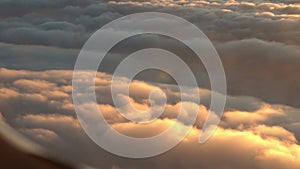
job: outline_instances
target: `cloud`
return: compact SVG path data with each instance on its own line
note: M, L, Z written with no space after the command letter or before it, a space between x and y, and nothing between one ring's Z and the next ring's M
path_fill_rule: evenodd
M297 0L288 0L260 1L252 0L242 1L238 0L198 1L165 1L155 0L148 2L142 0L134 1L77 1L65 0L61 1L41 0L17 1L5 0L0 2L0 53L1 57L0 70L0 104L1 118L18 131L54 152L58 156L76 161L81 161L92 166L106 168L192 168L218 169L261 168L295 169L299 168L300 155L299 104L298 93L300 84L298 79L300 48L299 30L300 6ZM104 61L102 69L95 80L98 105L109 124L119 131L130 136L145 137L158 134L174 123L181 105L179 91L172 78L155 71L144 72L131 84L130 101L139 110L148 110L151 104L149 96L152 90L158 89L164 92L168 99L161 117L149 125L143 125L130 122L118 112L110 96L110 74L125 56L137 50L149 47L159 47L173 52L186 61L197 76L201 98L196 124L189 136L174 149L157 157L139 160L127 159L115 156L101 149L90 140L81 128L75 114L71 96L72 90L72 71L79 50L92 33L108 22L125 15L145 11L165 12L185 18L202 29L214 43L223 63L227 77L229 94L223 119L217 131L209 141L201 145L197 144L201 128L208 114L210 102L210 92L207 74L200 60L195 60L193 53L177 41L166 37L151 35L137 36L125 40L112 49ZM125 87L120 82L119 91ZM189 96L189 101L193 102L193 96ZM181 127L185 127L183 122Z
M187 19L201 28L213 41L226 41L251 38L259 38L268 41L276 41L291 44L300 44L299 39L294 36L300 32L296 31L300 24L295 20L299 19L299 6L298 4L268 3L233 1L228 2L224 1L217 2L201 1L192 1L188 2L174 1L152 1L151 3L143 1L122 1L106 3L92 0L83 2L79 1L65 1L55 2L47 0L37 3L30 3L31 1L24 3L17 3L14 1L4 1L2 6L4 13L8 13L6 17L0 22L0 41L8 43L22 44L43 45L67 48L81 48L84 43L92 33L108 22L125 15L139 12L150 11L158 11L174 14ZM10 8L18 6L20 12L25 9L25 14L20 16L4 10L9 3ZM45 3L43 10L34 10L39 3ZM262 17L256 17L265 12L273 13L270 15L265 15ZM48 10L54 11L51 13L42 12ZM26 9L24 5L28 5L26 14ZM273 31L266 31L271 29Z
M32 45L19 45L3 43L0 43L0 47L1 49L0 53L2 57L1 56L1 60L0 67L6 67L14 69L41 70L58 69L73 69L76 59L79 50L73 49L64 49L55 47L51 47Z
M38 140L41 142L46 142L44 143L50 142L50 143L52 142L53 143L55 139L58 139L58 137L56 133L50 130L39 128L36 128L32 129L24 129L22 130L21 128L20 132L25 135L29 136L31 139Z
M37 81L31 80L22 79L14 81L13 85L17 87L22 89L23 90L31 92L39 92L39 90L43 90L55 87L56 85L56 84L45 81L35 80Z
M225 67L225 72L228 78L229 94L234 95L240 95L253 96L264 100L270 103L286 104L299 107L299 102L294 91L298 90L298 80L290 73L297 72L299 49L299 26L297 11L300 5L289 1L290 4L273 1L268 3L255 1L244 2L240 1L218 1L214 2L202 1L185 2L181 1L154 1L150 4L144 1L98 3L90 1L84 3L77 1L55 2L63 7L45 5L45 9L56 9L51 14L40 11L19 16L10 15L0 21L0 33L2 61L0 65L7 68L35 70L58 69L73 69L79 50L90 35L104 24L121 16L137 12L150 11L164 12L174 14L184 18L195 24L204 31L216 46ZM114 48L102 65L103 71L111 73L118 64L126 55L136 50L148 47L160 47L172 51L188 62L198 76L198 80L202 87L209 88L208 77L201 61L195 61L192 52L178 42L171 39L154 36L142 36L125 41ZM162 81L158 73L143 74L144 81L148 79ZM277 72L285 80L278 80L273 72ZM12 1L5 1L5 5L13 3ZM165 82L173 81L168 78ZM272 59L272 63L267 62Z
M272 108L272 107L268 105L264 105L259 109L254 112L244 112L239 110L233 111L229 111L224 114L224 119L225 123L231 125L229 126L234 126L234 128L238 128L240 124L241 125L248 125L263 124L267 123L275 116L284 116L284 114L283 110L276 108L278 109Z
M95 1L72 1L52 2L46 0L38 3L31 1L19 3L12 1L3 1L3 6L20 8L25 10L23 15L7 13L0 22L1 60L0 66L13 69L41 70L58 69L73 69L79 50L92 33L108 22L125 15L137 12L150 11L164 12L174 14L189 20L203 30L213 42L223 62L228 81L229 93L233 95L243 95L256 97L270 103L286 104L299 107L299 99L297 99L298 81L294 72L298 72L299 40L300 35L298 29L300 25L298 21L299 17L297 13L299 6L295 1L282 2L278 1L267 2L249 1L155 1L150 2L140 1L112 1L108 3ZM164 37L148 35L132 38L118 44L104 60L101 71L112 73L120 61L129 54L137 50L150 47L159 47L173 52L187 62L197 76L200 87L210 88L210 86L206 72L200 60L196 61L192 52L177 41ZM159 72L144 73L141 80L150 80L170 83L173 79L163 79ZM39 4L43 6L43 10L38 11ZM26 11L25 6L32 10ZM47 10L54 12L42 12ZM278 77L284 78L279 80Z
M273 126L271 127L263 125L259 125L253 128L254 132L254 133L259 135L264 138L269 137L274 138L285 141L293 143L297 142L297 141L294 134L283 128L278 126Z
M235 41L222 44L218 47L225 68L227 74L228 86L230 93L239 95L243 92L243 95L258 97L263 99L271 103L281 103L296 106L298 107L297 101L294 89L300 86L295 74L293 73L298 72L296 64L299 64L298 57L300 54L299 46L290 46L274 42L270 43L256 39L252 39L248 40Z
M201 128L208 114L208 105L199 105L198 118L192 132L177 146L168 152L157 157L139 160L130 160L115 156L103 150L93 143L83 131L76 117L71 100L71 83L72 71L66 70L32 71L1 69L0 74L1 80L1 100L0 109L5 120L18 131L47 148L59 157L71 160L80 161L91 166L109 168L116 166L124 168L210 168L222 169L226 168L285 168L288 163L291 169L299 167L300 149L298 144L299 132L297 125L299 110L295 108L283 105L270 105L256 98L241 96L229 96L225 113L219 128L205 144L198 144L198 136L202 133ZM129 136L140 137L147 137L159 134L172 125L176 120L181 102L174 98L175 105L167 102L165 111L159 119L147 124L139 124L128 121L120 114L111 102L103 104L99 103L99 107L110 125L118 131ZM149 84L143 81L135 80L132 85L140 92L132 92L130 98L134 106L149 109L150 105L145 104L151 90L160 89L167 92L166 96L179 97L178 92L172 84L161 84L157 83ZM99 71L96 79L97 93L101 93L100 97L107 97L111 75ZM209 100L209 91L205 89L198 89L203 95L203 100ZM180 123L179 128L185 127L184 123ZM176 132L169 138L176 137ZM39 99L38 95L45 99ZM30 99L29 95L35 99Z
M72 30L69 31L69 32L58 29L46 30L41 30L34 28L14 28L6 30L0 32L0 40L3 42L19 44L30 44L37 45L52 46L56 46L68 48L73 48L83 46L83 42L88 38L88 35L84 35L76 32L72 32Z

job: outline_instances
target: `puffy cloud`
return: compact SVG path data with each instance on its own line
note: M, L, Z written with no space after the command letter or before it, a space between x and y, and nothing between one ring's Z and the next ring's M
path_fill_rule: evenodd
M208 114L208 105L199 105L198 117L195 126L188 136L180 144L170 151L157 157L139 160L133 160L125 159L112 155L98 147L88 138L81 128L74 111L71 99L71 71L63 70L41 71L43 72L1 69L0 74L2 79L1 100L0 109L7 123L23 134L47 148L59 157L65 159L79 161L95 167L111 168L115 166L122 168L198 168L215 168L219 169L230 168L284 168L288 163L291 169L299 167L300 150L297 139L299 135L298 123L299 109L282 105L269 105L256 98L241 96L228 96L226 111L219 128L205 144L198 144L198 136L202 133L201 128ZM164 112L160 118L150 123L142 124L134 123L127 120L121 115L113 104L103 104L99 103L99 107L109 124L118 131L129 136L140 137L147 137L156 135L164 131L175 122L180 108L180 99L174 99L175 104L167 103ZM131 103L136 107L142 106L142 108L149 109L150 104L145 104L148 97L151 90L159 88L163 91L167 91L165 95L175 98L180 96L174 85L154 83L150 84L136 80L131 84L140 92L131 92ZM96 79L96 92L107 97L111 75L99 72ZM209 91L205 89L198 89L204 100L209 100ZM28 95L41 95L45 100L38 99L34 101L24 97ZM179 123L178 129L185 127L184 123ZM176 137L176 132L168 138ZM24 98L22 102L15 98ZM22 104L25 100L27 104Z
M269 137L282 140L283 141L288 141L292 143L297 141L294 134L283 128L278 126L273 126L271 127L263 125L259 125L253 128L254 132L254 133L259 135L264 138Z
M35 140L39 140L41 142L46 142L44 143L51 142L53 143L55 139L58 139L58 137L56 133L50 130L46 129L39 128L35 128L33 129L24 129L22 130L21 128L20 132L25 135L29 136L31 139Z
M29 92L36 92L47 89L52 88L56 86L56 84L45 81L35 80L37 81L31 80L22 79L14 81L13 85L16 86L21 89Z
M200 27L216 45L217 49L224 64L229 85L229 94L248 95L260 98L271 103L279 103L299 106L295 91L298 85L296 76L291 76L290 72L297 72L299 49L299 22L289 15L278 10L288 6L296 8L298 4L268 3L231 1L226 3L222 1L216 3L204 1L190 2L156 1L156 4L140 5L136 2L116 2L95 4L91 1L89 5L70 5L58 10L59 16L51 13L39 13L16 17L8 17L1 21L2 26L0 39L4 42L16 44L1 43L3 59L1 66L9 68L38 70L53 69L72 69L79 49L64 49L56 47L71 48L80 48L92 32L107 22L126 14L144 11L161 11L171 13L185 18ZM166 38L149 36L145 36L121 43L108 57L107 62L103 63L103 71L111 73L120 60L135 50L147 47L160 47L168 49L181 56L185 61L194 60L191 52L178 43ZM198 80L203 87L209 88L206 72L200 61L192 61L191 65L199 76ZM158 74L153 77L153 73L149 75L144 74L142 81L151 78L162 80ZM274 71L278 72L285 79L279 81L276 77ZM193 7L184 7L190 3L200 3ZM270 19L264 15L276 15ZM252 6L250 11L243 6ZM246 71L248 78L242 75ZM271 58L272 64L266 63ZM245 59L254 60L245 62ZM280 15L286 15L283 19ZM49 45L47 46L37 46L35 45ZM148 2L138 2L142 4ZM164 6L163 11L160 6ZM275 90L280 92L273 92Z
M243 39L250 37L293 44L299 44L299 40L294 36L298 31L299 23L290 19L299 19L299 4L268 3L231 1L212 2L208 1L154 1L150 2L143 1L126 1L103 3L96 1L88 1L82 2L78 1L48 2L56 6L46 5L44 10L48 9L53 11L53 13L46 13L42 11L37 11L32 15L32 10L24 15L9 18L15 14L11 14L0 22L0 41L19 44L28 44L57 46L67 48L80 48L90 35L106 23L124 15L138 12L149 11L160 11L174 14L186 18L201 28L215 41L223 41ZM20 5L19 9L23 9L21 3L17 3L13 1L5 1L3 5L12 3L16 5ZM262 17L256 17L265 12L273 13L270 15L265 15ZM39 3L30 3L25 3L33 8ZM265 31L271 28L273 31ZM260 31L264 31L261 35Z
M259 109L254 112L247 112L238 110L234 111L229 111L224 114L224 119L225 123L235 127L236 128L240 126L238 125L247 125L264 124L269 122L275 116L284 116L284 112L280 109L275 109L268 105L264 105Z
M72 69L80 48L92 33L106 23L121 16L137 12L150 11L166 12L180 16L190 21L202 29L215 44L225 67L225 72L228 78L229 94L234 95L250 95L271 103L278 103L299 106L299 100L297 99L298 81L292 73L298 71L299 39L299 17L297 13L299 6L295 1L287 1L283 2L277 1L197 1L161 1L155 0L150 2L142 1L112 1L108 3L90 0L85 2L75 1L50 2L46 0L40 3L4 1L2 6L22 8L28 7L28 11L22 14L7 13L0 22L0 42L2 59L0 65L7 68L36 70L57 69ZM110 53L102 65L103 71L111 73L120 60L133 51L147 47L160 47L172 51L188 62L198 76L198 80L202 87L209 88L207 73L200 61L194 61L192 53L179 43L166 38L151 36L144 36L123 42ZM162 81L159 73L143 74L143 80L151 79ZM42 8L53 12L45 12L38 10L36 4L44 4ZM278 81L277 74L285 79ZM169 83L172 79L163 80ZM272 59L272 63L267 62Z
M74 126L78 128L79 128L79 124L78 124L77 120L73 119L75 118L71 116L66 116L57 114L47 115L39 115L27 114L25 115L19 119L15 119L22 121L23 125L24 125L30 128L33 127L34 129L36 125L37 126L45 128L47 127L51 129L55 128L57 129L61 128L57 126L59 126L61 125L67 128L73 128ZM19 124L21 124L20 122Z
M299 66L299 17L299 3L295 0L280 1L235 0L199 1L165 1L155 0L148 2L142 0L134 1L117 1L103 2L91 0L85 1L75 1L65 0L61 1L41 0L17 1L5 0L0 2L0 42L1 67L25 70L0 69L0 103L1 119L3 119L17 130L53 151L57 156L83 162L95 167L112 168L210 168L218 169L255 168L299 168L300 155L299 142L300 137L299 122L299 104L298 93L300 84L296 74ZM80 48L92 33L106 23L124 15L146 11L154 11L171 13L187 19L202 29L214 43L224 64L228 82L229 92L225 113L219 128L211 139L203 145L197 144L203 123L206 119L210 103L210 94L207 74L200 61L194 60L193 53L177 41L161 36L146 35L125 40L115 47L104 61L102 73L97 74L95 89L100 108L109 124L119 131L130 136L145 137L158 134L174 123L181 105L178 89L171 78L157 72L146 72L130 85L130 101L137 109L146 110L150 107L149 95L153 89L161 89L168 98L165 110L161 117L149 125L129 122L118 112L112 101L109 84L113 70L125 56L137 50L149 47L159 47L172 51L189 64L194 72L199 75L201 102L195 127L184 141L172 150L158 157L148 159L136 160L125 159L112 155L96 146L82 130L76 118L71 97L72 70L48 70L52 69L72 69ZM147 83L148 79L162 83ZM125 87L120 84L119 90ZM284 104L275 106L273 103ZM44 70L38 72L29 70ZM193 101L192 95L189 100ZM183 122L181 127L185 127Z
M299 160L299 147L295 142L293 135L287 131L279 127L273 127L259 126L256 128L241 130L219 128L214 135L209 141L202 145L197 144L198 137L202 130L193 129L188 137L184 139L182 143L172 150L162 155L150 159L127 161L118 161L116 165L122 168L151 168L154 166L157 168L180 168L184 167L191 168L215 168L219 169L228 168L284 168L288 165L291 169L299 167L298 158ZM165 120L164 122L158 121L150 126L140 126L134 123L124 124L118 124L115 127L128 135L138 137L148 137L157 134L162 129L166 128L169 123ZM277 138L280 134L284 141ZM145 165L149 163L152 165Z

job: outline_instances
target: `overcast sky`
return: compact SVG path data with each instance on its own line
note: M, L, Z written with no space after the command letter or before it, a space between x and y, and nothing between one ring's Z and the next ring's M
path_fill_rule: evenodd
M300 5L298 0L274 0L270 1L258 0L233 0L165 1L155 0L151 1L137 0L132 1L68 0L2 0L0 6L0 120L4 121L21 133L53 152L56 156L76 162L81 162L93 167L102 169L193 169L298 169L300 165L300 82L298 74L300 70ZM187 138L172 150L157 157L137 160L118 157L105 151L92 142L83 131L77 119L72 102L72 71L80 50L88 38L103 25L113 20L129 14L148 11L169 13L184 18L199 27L213 43L223 63L227 79L228 96L224 115L216 132L205 144L197 144L198 137L209 110L210 94L210 87L207 74L201 63L187 47L174 39L158 35L140 35L125 40L115 46L105 58L97 75L96 84L96 94L100 101L98 105L108 122L117 130L130 136L147 137L155 135L163 131L175 121L181 104L178 89L172 78L161 76L161 72L152 71L139 75L130 94L132 105L146 111L149 107L148 96L151 90L159 88L167 93L168 100L164 114L159 119L147 125L141 125L129 121L119 114L111 99L109 85L112 73L120 61L132 52L149 47L157 47L174 52L188 64L196 75L201 101L195 126Z

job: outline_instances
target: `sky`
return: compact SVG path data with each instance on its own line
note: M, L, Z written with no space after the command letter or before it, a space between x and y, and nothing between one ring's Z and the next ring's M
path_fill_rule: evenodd
M155 0L151 1L137 0L132 1L70 0L2 0L0 6L0 119L31 140L44 147L57 157L75 163L79 162L94 168L105 169L169 169L241 169L298 169L300 165L300 81L298 77L300 70L300 3L295 0L274 0L270 1L258 0L233 0L165 1ZM175 122L181 104L180 95L174 79L157 71L148 71L140 74L132 84L132 88L130 92L131 102L134 106L144 110L149 108L148 96L151 91L158 88L165 92L168 99L165 110L161 117L147 125L132 123L119 114L110 96L110 81L114 70L123 59L132 52L149 47L157 47L171 51L187 63L196 76L201 97L196 124L190 133L178 146L167 152L155 157L143 159L128 159L111 154L97 146L84 132L77 118L72 101L72 75L75 62L80 50L91 35L105 24L120 17L138 12L164 12L184 18L201 29L213 43L223 64L227 80L228 93L226 105L223 116L217 130L209 140L202 145L197 142L209 110L211 90L207 73L203 65L186 46L171 38L159 35L140 35L129 38L116 45L105 58L95 80L97 98L102 101L97 104L109 124L118 131L129 136L140 137L150 137L163 131ZM120 83L120 89L125 84Z

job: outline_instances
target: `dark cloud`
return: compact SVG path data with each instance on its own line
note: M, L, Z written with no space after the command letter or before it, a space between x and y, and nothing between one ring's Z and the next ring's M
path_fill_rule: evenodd
M229 93L237 95L248 95L261 98L268 102L287 104L299 107L297 95L299 83L293 72L297 72L300 40L298 28L300 27L299 16L290 14L298 8L297 4L290 5L275 3L261 3L254 1L247 3L241 3L237 1L226 2L222 1L216 3L203 1L187 3L154 1L151 5L139 5L136 1L103 3L90 1L84 3L76 1L49 2L41 1L51 12L39 11L16 16L11 14L0 21L0 39L2 48L1 53L1 66L7 68L36 70L57 69L73 69L79 50L92 33L106 23L112 20L127 14L146 11L154 11L171 13L185 18L200 27L215 44L223 62L228 80ZM134 51L149 47L159 47L172 51L188 62L196 73L201 87L209 88L208 77L200 61L196 61L189 50L181 44L173 40L154 36L142 36L124 41L112 50L101 70L111 73L122 58ZM143 80L150 79L156 81L160 80L155 72L143 73ZM4 4L18 4L23 10L25 2L17 3L5 0ZM64 48L77 48L71 51ZM9 45L4 43L11 43L19 45ZM30 7L31 0L26 3ZM43 45L46 47L40 47L36 45Z
M228 84L228 88L231 94L238 94L249 95L261 98L272 103L282 103L299 107L297 96L298 94L300 84L296 74L300 61L298 56L300 56L300 50L299 46L291 46L273 42L267 42L255 39L248 40L236 41L221 44L217 47L224 65L227 76Z

